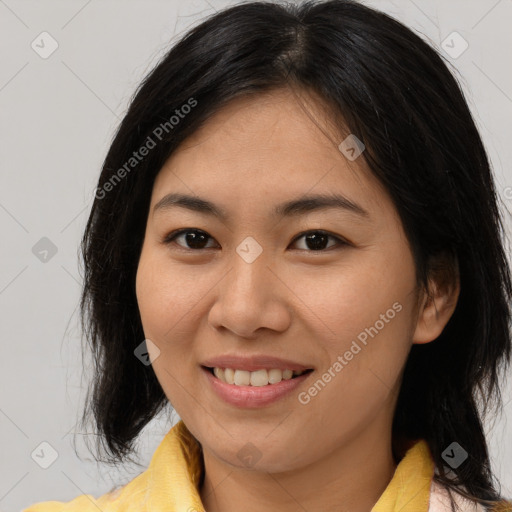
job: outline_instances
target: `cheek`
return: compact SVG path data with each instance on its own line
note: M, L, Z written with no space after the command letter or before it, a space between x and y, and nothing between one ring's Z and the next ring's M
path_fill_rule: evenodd
M304 289L295 288L299 296L303 292L307 297L304 301L314 313L318 343L322 345L326 356L319 374L321 382L311 392L324 395L317 403L337 403L345 413L349 411L356 416L366 409L368 414L379 407L396 387L411 346L411 322L414 312L414 267L411 259L381 252L372 258L361 259L358 263L331 274L330 279L322 280L322 285L314 288L306 286L311 283L302 282Z
M198 338L197 333L207 316L208 298L218 279L216 273L209 278L199 266L173 263L165 252L158 249L151 248L142 252L136 278L136 295L145 337L153 342L159 348L158 357L153 359L152 367L155 374L169 400L180 414L185 413L190 405L190 393L199 396L199 391L191 389L196 385L191 380L191 369L196 372L197 362L201 356L193 340ZM183 382L188 382L186 392L183 387Z
M195 276L183 270L183 266L178 269L169 259L155 251L142 251L136 278L136 292L138 305L145 334L149 338L154 337L156 342L161 344L167 339L187 329L196 308L207 291L208 287L204 280L200 280Z
M323 322L318 322L320 332L317 341L319 353L323 351L322 364L316 377L298 398L304 413L301 418L321 418L321 425L325 432L335 437L356 436L361 429L371 424L379 414L391 415L393 402L399 389L401 371L406 361L410 347L409 334L409 317L411 311L405 302L406 294L400 294L394 287L389 295L366 286L364 280L358 279L353 288L346 287L351 293L344 293L333 287L328 290L334 297L330 314L324 310ZM317 450L323 449L323 441L318 440ZM311 423L313 430L315 420L305 420Z
M185 275L171 268L169 260L153 252L143 250L139 263L136 279L136 296L145 338L151 340L158 348L157 357L152 357L152 368L162 388L168 399L180 414L187 410L189 397L180 383L186 381L184 372L188 368L194 356L190 344L191 331L197 327L197 322L192 321L196 307L202 296L198 281L193 282Z
M328 278L319 280L304 279L299 276L295 278L294 291L314 314L313 318L319 332L326 341L330 351L344 348L345 343L358 338L362 342L377 336L382 339L408 338L404 333L409 331L413 303L414 277L413 270L406 266L394 267L374 260L365 265L363 262L357 265L349 266L330 272Z

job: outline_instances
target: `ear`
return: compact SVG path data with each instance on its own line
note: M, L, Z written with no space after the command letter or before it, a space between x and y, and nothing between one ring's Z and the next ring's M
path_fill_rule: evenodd
M456 258L451 259L444 256L440 260L437 258L430 271L429 286L429 292L423 291L420 298L421 302L414 332L412 342L416 344L422 344L430 342L436 339L442 332L455 310L460 291L460 280L458 268L458 263Z

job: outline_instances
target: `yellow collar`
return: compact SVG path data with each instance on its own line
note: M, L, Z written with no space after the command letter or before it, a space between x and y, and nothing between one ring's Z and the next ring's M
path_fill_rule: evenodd
M435 466L426 440L417 440L409 447L404 456L400 461L390 482L377 502L370 512L429 512L430 488L434 474Z
M204 508L199 495L198 486L203 468L202 454L199 446L181 419L166 435L154 454L147 470L117 492L99 498L98 505L119 505L119 510L139 499L151 512L168 512L169 510L202 512ZM423 440L418 440L410 447L398 465L391 481L373 508L371 512L427 512L429 507L430 486L434 470L434 466L427 443ZM107 510L116 510L118 507L114 507Z
M123 487L96 499L90 495L82 495L69 502L42 502L34 504L21 512L98 512L98 509L107 512L149 511L154 512L203 512L204 508L198 491L200 479L203 471L203 461L200 446L181 419L166 435L154 453L148 468ZM435 512L451 510L449 503L433 485L434 464L430 450L425 440L417 440L412 442L400 461L390 482L370 512ZM504 500L491 509L495 512L512 512L512 503ZM483 508L477 507L466 501L462 509L475 512L483 512ZM434 503L430 503L432 496L434 496Z

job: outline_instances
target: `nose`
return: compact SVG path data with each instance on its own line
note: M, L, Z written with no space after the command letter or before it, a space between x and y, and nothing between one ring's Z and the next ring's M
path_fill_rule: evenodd
M268 329L275 331L282 332L289 328L291 317L289 299L290 291L269 264L268 258L263 251L253 262L235 253L232 259L232 265L230 269L218 285L216 299L209 312L209 324L216 329L227 329L238 337L246 339L254 339L259 336L258 331Z

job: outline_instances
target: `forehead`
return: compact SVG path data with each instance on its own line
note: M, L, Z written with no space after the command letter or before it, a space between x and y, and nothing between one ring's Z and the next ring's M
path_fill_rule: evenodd
M368 169L362 157L352 161L346 158L338 147L344 137L327 116L325 108L314 96L302 94L298 99L295 93L286 88L233 100L208 119L200 128L181 144L164 165L155 180L152 202L153 206L169 192L178 192L207 197L230 208L255 209L266 207L269 203L282 203L284 199L295 199L306 195L340 193L369 210L394 209L385 190Z

